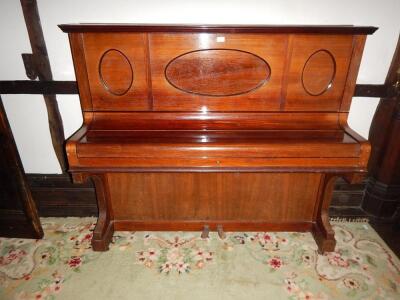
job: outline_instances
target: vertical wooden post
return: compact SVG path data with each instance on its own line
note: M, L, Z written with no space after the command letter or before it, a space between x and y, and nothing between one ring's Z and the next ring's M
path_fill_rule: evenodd
M27 74L37 74L39 80L50 81L53 79L48 55L42 29L36 0L21 0L21 4L32 50L31 65L35 68L34 72L27 70ZM63 173L65 173L67 169L67 165L64 147L64 139L65 141L63 126L61 116L58 107L57 100L55 95L43 95L44 97L48 115L49 126L53 147ZM25 56L24 62L26 59L26 54Z
M0 213L0 236L10 237L33 238L39 238L43 237L43 233L35 203L32 197L31 191L24 172L23 167L17 149L0 96L0 187L0 198L1 202Z
M396 49L385 83L386 85L395 90L391 99L381 99L374 117L371 127L369 137L372 147L371 156L369 164L369 179L363 201L362 207L366 212L370 214L375 221L393 220L396 216L396 210L399 218L400 208L400 93L400 37Z

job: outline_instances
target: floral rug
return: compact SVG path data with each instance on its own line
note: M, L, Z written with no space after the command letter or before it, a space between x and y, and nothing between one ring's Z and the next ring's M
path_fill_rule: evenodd
M0 299L220 299L400 299L400 262L367 223L332 222L338 243L335 252L324 255L317 255L315 243L310 233L228 233L226 239L221 241L215 233L210 233L210 238L202 239L199 232L116 232L110 250L102 253L92 251L90 245L95 218L43 218L42 222L45 232L45 240L0 239Z

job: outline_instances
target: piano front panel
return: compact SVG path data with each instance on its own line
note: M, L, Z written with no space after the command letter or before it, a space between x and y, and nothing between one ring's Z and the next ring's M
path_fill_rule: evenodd
M84 58L86 63L88 83L92 106L83 110L106 111L189 111L195 112L242 111L322 111L339 112L353 50L353 36L345 35L244 34L181 33L83 33Z
M147 64L147 35L140 33L120 33L116 34L98 33L88 33L83 35L83 44L87 68L87 73L93 108L93 110L105 111L148 110L152 107L148 95L150 91L148 83L149 81Z
M154 110L165 111L250 111L279 111L281 102L281 88L286 56L288 35L265 35L221 34L195 33L189 34L157 33L149 36Z
M287 74L287 85L285 105L284 107L286 111L339 111L344 89L346 84L349 66L352 54L353 42L353 36L325 35L296 35L292 37L291 57Z

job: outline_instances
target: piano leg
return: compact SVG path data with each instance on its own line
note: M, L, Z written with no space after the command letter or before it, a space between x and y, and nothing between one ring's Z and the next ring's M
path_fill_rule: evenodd
M319 253L331 252L335 250L336 242L334 235L334 232L330 224L329 219L328 209L331 201L335 181L339 176L331 174L325 174L322 178L319 195L319 200L317 204L318 206L316 214L315 221L312 228L312 233L317 244Z
M108 186L106 174L96 174L92 175L89 175L95 186L97 200L98 204L99 214L98 220L93 233L92 242L92 249L95 251L107 251L109 248L109 244L112 239L114 231L114 226L111 215L112 213L109 196Z

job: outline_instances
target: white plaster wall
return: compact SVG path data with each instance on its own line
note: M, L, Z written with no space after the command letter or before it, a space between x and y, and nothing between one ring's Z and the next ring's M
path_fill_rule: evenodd
M37 0L53 73L54 80L75 80L74 73L67 36L58 29L57 24L81 22L153 23L245 24L290 24L341 25L345 24L378 26L380 30L368 38L357 83L383 83L395 48L400 28L400 0L352 0L323 1L319 0L288 0L284 1L274 0L218 0L191 1L187 0L148 0L144 1L136 0ZM59 173L60 169L52 148L45 107L41 96L23 95L2 95L6 109L26 173ZM19 0L1 0L0 5L0 80L27 79L20 54L30 52L30 47ZM376 99L356 98L353 102L349 119L350 126L367 138L372 117L377 105ZM82 120L78 96L57 96L67 138L80 127Z

